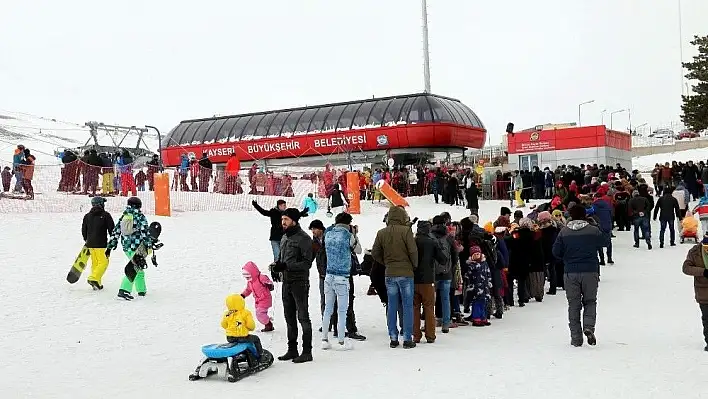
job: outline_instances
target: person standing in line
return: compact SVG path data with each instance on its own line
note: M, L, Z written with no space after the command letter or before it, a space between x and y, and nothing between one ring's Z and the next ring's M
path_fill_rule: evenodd
M301 216L301 212L294 208L287 208L281 217L284 234L281 240L278 260L270 266L272 280L276 282L282 282L282 300L287 327L288 349L287 353L277 358L281 361L292 361L296 363L303 363L312 361L312 328L309 313L308 303L309 293L309 275L313 259L312 240L302 229L298 222ZM302 353L298 354L298 321L302 328Z
M684 274L694 277L694 287L695 299L699 306L701 313L701 317L703 329L703 335L706 345L703 350L708 352L708 234L703 237L702 242L692 247L688 252L682 268Z
M421 323L421 306L425 319L425 336L427 343L434 343L436 339L435 330L436 326L435 311L435 272L444 268L450 269L449 253L445 253L438 241L431 234L431 223L427 221L419 221L415 238L418 252L418 267L414 273L414 286L413 315L413 341L419 344L422 338Z
M412 337L413 319L414 273L418 266L418 253L414 235L408 224L408 215L403 207L391 206L388 211L387 226L378 231L372 249L372 256L375 261L385 266L385 280L388 299L387 308L387 322L391 348L399 347L399 332L397 326L397 315L400 308L403 316L403 323L402 327L404 339L403 348L408 349L416 347Z
M633 223L634 247L639 249L639 230L641 230L645 240L646 240L648 249L652 250L651 239L651 235L649 217L652 205L648 199L640 194L636 189L632 194L632 198L629 202L628 206L629 206Z
M680 208L678 201L672 194L674 189L668 188L658 200L654 209L653 216L655 222L657 219L657 215L659 215L660 223L660 231L659 236L660 248L664 248L664 238L667 224L670 232L670 245L675 247L675 218L681 219Z
M322 348L326 350L331 348L329 341L329 329L323 327L328 326L334 311L335 301L337 305L338 320L337 318L337 338L340 349L352 349L351 342L345 340L347 315L349 304L350 289L349 280L352 274L352 253L361 252L361 247L351 225L352 216L343 212L336 215L335 220L335 225L325 230L325 247L327 258L326 274L324 281L325 306L322 322Z
M564 287L568 303L568 315L572 346L579 347L583 345L583 334L587 339L587 343L593 347L597 343L595 332L597 310L597 297L599 282L599 265L597 253L602 249L604 242L603 235L597 227L590 225L586 219L586 211L584 207L577 205L569 209L572 220L559 232L552 250L554 256L563 261L565 269L564 280ZM581 309L583 312L581 324Z

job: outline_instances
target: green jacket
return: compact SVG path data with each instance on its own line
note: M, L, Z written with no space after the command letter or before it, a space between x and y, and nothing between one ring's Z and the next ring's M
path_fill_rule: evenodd
M414 277L414 271L418 266L418 254L417 247L414 235L411 229L408 225L408 216L405 210L396 206L392 206L388 211L387 227L380 230L378 232L371 251L371 254L375 261L385 266L385 275L388 277Z

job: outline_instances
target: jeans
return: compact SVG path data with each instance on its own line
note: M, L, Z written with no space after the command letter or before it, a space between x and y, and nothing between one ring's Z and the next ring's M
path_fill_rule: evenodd
M675 224L673 219L671 220L661 220L660 223L660 235L659 240L662 245L664 242L664 236L667 224L670 232L670 243L675 243Z
M412 341L413 315L413 307L414 281L413 277L386 277L385 279L388 298L387 315L387 321L389 337L393 341L398 341L397 316L400 301L402 306L403 324L402 326L404 341Z
M349 303L349 278L327 274L324 280L325 309L323 314L322 325L322 340L327 342L329 334L328 326L334 311L335 299L337 304L338 322L338 331L337 336L339 343L344 341L346 329L345 325L347 312Z
M443 326L448 327L451 323L451 313L450 294L451 280L443 280L439 281L436 281L436 294L440 297L440 301L442 321Z
M15 171L14 174L15 178L15 182L14 191L17 192L21 192L22 190L23 173L19 171Z
M298 321L302 327L303 353L311 353L312 347L312 328L309 313L308 303L309 293L309 281L294 281L292 282L284 282L282 286L282 299L284 311L284 316L287 326L288 351L297 352Z
M638 245L639 241L639 229L641 229L643 235L647 243L651 243L651 236L649 218L646 216L642 217L636 217L633 222L634 228L633 232L635 245Z
M270 240L272 251L274 257L274 261L277 262L279 258L280 248L280 241Z
M611 235L611 231L609 232L602 232L604 241L604 243L603 247L607 247L607 255L608 259L612 259L613 250L612 246ZM604 249L600 248L598 250L598 254L601 262L604 262L605 257L604 256L603 250Z

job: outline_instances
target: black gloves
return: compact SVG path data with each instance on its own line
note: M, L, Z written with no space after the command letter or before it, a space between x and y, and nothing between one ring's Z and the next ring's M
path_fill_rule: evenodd
M158 266L157 259L155 254L153 254L151 258L152 264L156 267Z
M162 243L155 243L154 245L153 243L152 249L154 250L158 250L164 246L164 244Z
M106 258L110 258L111 250L112 249L108 248L105 250L105 254Z
M270 265L271 279L275 282L282 282L281 273L286 270L286 266L284 263L280 262L275 262Z
M703 271L703 276L707 278L708 278L708 269L707 269Z
M287 265L282 262L278 261L273 264L272 270L279 273L287 270Z

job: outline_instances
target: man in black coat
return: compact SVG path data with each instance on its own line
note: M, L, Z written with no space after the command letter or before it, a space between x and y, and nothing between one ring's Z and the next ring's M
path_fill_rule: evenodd
M308 309L309 287L309 276L313 258L313 241L302 229L298 222L302 212L294 208L288 208L282 212L281 223L283 231L278 259L270 266L272 279L277 282L282 281L282 300L287 328L288 352L284 355L277 358L282 361L291 360L295 363L302 363L312 361L312 327ZM298 354L298 321L302 328L302 353Z
M670 232L670 245L675 247L675 218L680 218L680 208L677 199L672 194L674 189L669 186L664 192L657 202L654 209L653 218L655 222L659 213L660 225L660 234L659 238L660 244L660 248L664 248L664 236L667 225L668 225Z
M641 229L643 236L647 243L648 249L652 250L649 217L653 205L650 200L643 196L636 190L632 194L632 198L628 204L634 227L634 247L639 249L639 230Z
M419 344L422 338L421 325L421 306L425 317L425 338L428 343L432 343L436 340L435 330L436 326L435 311L436 288L435 283L436 267L440 272L444 268L450 268L449 254L444 251L437 239L431 236L431 223L427 221L419 221L417 227L417 232L415 237L418 254L418 268L414 270L413 325L413 341Z
M104 210L105 198L101 197L94 197L91 199L92 209L84 216L82 224L82 235L85 242L84 246L89 249L91 260L91 273L87 279L88 284L92 286L94 290L99 290L103 289L101 282L102 277L108 267L109 261L105 254L108 242L108 238L114 229L115 224L110 214Z
M202 157L198 162L199 166L199 179L198 186L200 192L207 192L209 185L209 181L211 177L213 166L206 152L203 152Z

